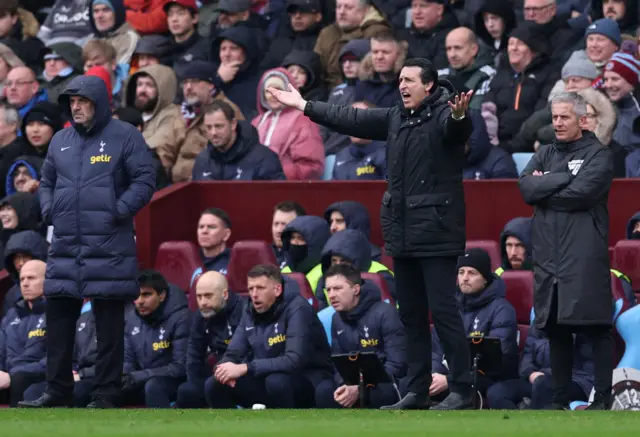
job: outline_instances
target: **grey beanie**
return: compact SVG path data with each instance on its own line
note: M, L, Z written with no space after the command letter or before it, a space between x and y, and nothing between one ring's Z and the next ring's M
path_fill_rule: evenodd
M561 76L563 80L574 76L581 77L593 80L599 77L600 73L595 65L587 56L585 50L580 50L574 52L562 68Z

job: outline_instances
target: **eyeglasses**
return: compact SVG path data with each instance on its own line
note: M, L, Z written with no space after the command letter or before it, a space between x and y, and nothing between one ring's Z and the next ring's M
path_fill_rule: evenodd
M14 84L17 88L19 86L23 86L31 84L35 81L32 80L19 80L15 81L8 81L4 82L5 87L10 88L14 86Z
M596 113L587 113L584 115L588 118L593 119L597 118L598 114Z
M529 13L537 13L541 12L546 9L552 6L555 3L551 3L546 5L537 7L526 7L524 8L524 12Z

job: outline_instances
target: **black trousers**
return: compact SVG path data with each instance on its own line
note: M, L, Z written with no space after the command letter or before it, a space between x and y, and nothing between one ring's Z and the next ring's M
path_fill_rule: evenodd
M9 390L10 406L12 407L16 407L18 402L23 401L25 393L30 386L37 384L43 381L45 377L45 375L41 373L18 372L11 375L11 382Z
M399 314L404 325L407 342L408 378L408 391L421 394L428 395L432 379L432 348L429 318L430 311L448 363L450 374L449 391L469 395L471 382L470 367L470 354L462 320L456 303L456 257L431 257L429 258L394 258L394 269L399 307Z
M92 305L96 323L97 349L97 356L93 390L93 395L115 403L120 397L120 391L122 376L124 356L124 315L126 302L122 300L94 299ZM74 381L72 371L72 364L77 320L80 314L83 303L80 299L56 297L48 298L46 311L47 317L47 391L50 395L71 398L74 391Z

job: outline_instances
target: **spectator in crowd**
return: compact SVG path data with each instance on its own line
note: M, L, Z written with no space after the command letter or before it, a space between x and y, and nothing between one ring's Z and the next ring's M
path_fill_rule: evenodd
M51 102L57 102L59 96L73 78L82 73L83 67L82 49L74 43L65 42L53 44L43 51L44 54L42 59L44 67L41 77L42 86L46 90L48 98Z
M355 39L348 42L341 50L339 54L338 61L342 72L343 82L332 89L329 95L328 103L338 105L348 105L355 102L355 89L358 78L358 74L362 59L370 50L370 44L369 40L363 39ZM349 136L341 134L325 126L319 126L325 149L325 155L333 155L349 146L350 142Z
M168 25L168 29L172 36L172 44L170 48L170 53L171 63L175 66L179 64L186 63L196 60L207 60L210 52L210 42L199 35L196 29L199 17L198 12L198 7L195 0L171 0L165 3L164 8L167 15Z
M517 217L507 222L500 235L501 265L495 272L496 276L501 276L505 271L512 270L533 270L531 238L531 218L527 217Z
M203 109L215 102L222 101L232 107L235 120L244 120L244 116L238 107L225 96L224 92L214 86L216 69L214 64L208 62L196 60L181 66L179 73L182 84L182 94L184 98L181 108L186 127L186 132L184 140L178 147L178 157L172 169L172 182L182 182L190 179L196 157L206 149L208 141L208 131L205 125Z
M638 8L637 3L633 1L615 0L593 0L590 4L590 10L588 14L593 21L595 21L604 17L616 21L622 33L635 35L638 25Z
M270 408L306 408L315 406L315 390L323 381L331 378L333 373L329 346L321 323L308 303L296 290L285 288L280 270L275 265L257 265L248 272L248 289L251 302L245 311L223 358L216 366L213 377L209 378L205 385L207 402L211 408L224 408L249 407L257 402Z
M330 227L331 234L347 229L357 230L363 233L365 237L369 240L371 239L371 228L369 210L362 204L355 201L342 201L331 204L325 211L324 217ZM370 242L371 252L371 259L374 261L380 261L381 257L381 249Z
M371 253L369 249L369 242L365 235L359 231L351 229L345 229L332 235L322 249L321 262L323 273L326 273L334 264L346 264L351 266L359 272L364 272L380 274L386 283L392 298L396 300L395 281L393 274L387 267L380 263L371 259ZM327 293L326 282L326 276L320 278L315 289L316 299L321 309L325 308L331 303Z
M640 137L633 127L635 122L640 116L640 107L637 99L635 95L638 86L640 73L640 62L629 54L617 52L611 58L605 67L604 78L605 82L604 87L607 94L616 107L618 115L616 127L613 134L613 140L630 152L640 144Z
M9 240L14 234L24 231L31 230L41 232L42 226L40 212L37 195L25 192L19 192L12 195L7 196L0 201L0 221L2 229L0 233L0 244L2 247L2 253L4 253L4 247L6 247Z
M214 43L214 51L213 60L219 64L214 84L217 89L223 91L230 100L236 103L247 119L251 119L256 113L256 92L260 82L261 72L259 68L260 54L255 36L249 28L242 26L234 26L222 32L219 37Z
M280 66L288 54L295 51L313 51L319 34L322 28L322 6L320 0L287 0L287 6L286 11L288 15L288 19L284 25L280 26L279 32L271 42L268 50L261 63L261 68L266 70Z
M187 381L179 387L176 404L178 408L203 408L207 406L204 389L206 380L211 374L210 361L216 362L221 360L244 313L247 305L247 299L229 290L226 277L217 272L206 272L198 280L195 289L198 307L198 312L192 316L192 321L187 349L186 368Z
M20 157L11 164L8 172L5 184L5 190L8 196L18 192L22 192L37 193L39 185L40 173L42 165L44 161L42 158L32 157Z
M330 236L329 228L326 222L321 217L304 215L296 218L287 225L281 235L282 243L282 247L287 266L281 272L286 273L298 272L304 274L312 290L316 290L318 284L322 276L322 269L321 258L323 248Z
M640 211L632 216L629 220L627 224L626 233L626 239L631 240L640 240Z
M306 215L306 211L301 205L294 201L281 201L274 207L274 211L271 229L273 242L272 246L276 255L277 260L281 270L285 268L286 264L285 254L283 249L282 234L287 225L298 217Z
M17 56L10 46L0 42L0 95L3 96L5 95L5 87L4 83L6 78L8 74L11 69L16 67L25 65L23 61Z
M40 68L39 52L45 46L37 36L40 26L37 20L32 13L21 7L19 0L3 0L0 10L0 42L10 45L13 50L19 54L25 64L33 69Z
M476 388L484 397L488 388L498 381L511 379L517 376L518 364L517 324L515 309L506 299L506 287L503 281L492 272L489 255L483 249L468 249L464 255L458 258L458 275L459 301L465 330L469 338L480 338L487 337L500 339L502 353L501 370L494 374L482 372L478 376L478 383ZM441 395L448 390L447 376L449 372L447 367L443 361L443 351L436 331L434 331L433 372L433 380L430 390L431 397Z
M201 255L205 270L210 271L216 271L226 275L231 251L225 244L230 239L232 225L230 217L224 210L217 208L208 208L201 213L198 223L197 234L197 240L200 247Z
M501 59L507 51L508 41L510 33L516 26L516 18L514 9L510 0L486 0L476 13L474 19L474 30L479 39L490 51L494 60L493 64L496 68L499 67Z
M323 78L323 70L321 60L317 53L310 51L291 51L284 59L281 66L287 70L293 79L294 84L305 98L324 101L327 100L328 94Z
M95 39L89 41L83 49L84 70L85 74L92 68L98 66L104 67L110 74L112 101L116 107L120 107L125 91L125 84L128 78L128 65L124 65L118 64L116 58L117 54L115 48L104 40Z
M204 125L209 142L206 148L196 158L192 173L192 180L196 181L205 180L286 180L278 155L274 151L260 144L257 131L249 122L236 120L234 110L231 106L222 100L217 100L203 109L204 117Z
M264 32L267 28L269 24L268 20L259 13L252 9L252 0L219 0L216 10L219 13L217 21L211 23L210 36L210 40L215 40L221 33L230 28L235 27L243 27L249 30L256 42L259 53L264 53L268 40L267 36Z
M596 21L588 27L585 33L586 45L585 53L590 61L597 67L600 74L604 73L604 68L613 54L619 50L622 44L622 39L620 30L615 22L611 19L605 18ZM598 82L595 87L601 87L602 83Z
M265 91L271 86L285 91L290 86L297 88L292 77L286 70L280 68L267 71L262 78L257 93L259 99L258 110L258 116L253 119L252 123L258 131L261 144L265 145L278 154L287 180L320 180L324 170L324 149L318 127L299 111L283 105Z
M397 40L390 30L385 30L371 37L371 50L362 61L359 70L359 81L356 85L354 98L358 101L367 101L378 107L394 107L400 99L400 94L398 90L398 76L406 58L407 50L407 43Z
M381 301L379 290L363 284L360 272L351 266L343 265L335 265L328 269L325 276L328 300L336 311L331 320L331 354L350 354L375 352L392 382L379 384L373 387L367 387L369 398L369 405L360 405L360 407L376 408L397 402L400 397L395 382L406 375L406 343L403 326L397 312L393 306ZM322 408L349 408L355 406L360 396L358 385L346 385L338 373L333 380L325 380L316 389L316 406Z
M169 56L171 44L171 40L163 35L152 35L154 34L142 36L139 40L134 52L132 60L132 65L142 68L152 65L161 64L159 63L169 64L170 62Z
M411 0L411 28L403 29L399 32L399 38L408 42L410 56L428 59L433 63L436 69L446 68L448 64L445 43L446 36L453 29L459 26L459 21L450 6L443 0Z
M126 8L126 20L140 35L155 34L162 34L168 31L166 12L165 14L164 5L168 2L165 0L124 0L124 4Z
M318 37L314 51L320 55L324 70L324 77L329 89L339 85L343 80L342 70L339 59L341 50L348 41L356 39L368 39L382 30L388 29L389 27L384 17L368 0L336 0L335 22L322 29Z
M47 46L61 42L67 42L74 43L81 47L90 39L92 31L90 20L91 19L90 0L56 0L51 10L39 30L37 36Z
M123 0L91 0L90 5L91 9L90 22L93 32L91 38L104 40L113 46L116 51L116 63L129 65L135 49L140 37L126 20L126 11Z
M510 151L510 141L517 133L523 122L535 111L541 109L547 105L547 98L558 77L555 67L550 63L547 55L548 47L546 41L535 34L526 25L522 25L510 33L508 51L508 64L502 65L490 83L490 89L486 95L483 107L490 102L495 104L497 108L498 128L498 137L500 144L505 150Z
M10 70L4 82L6 98L7 102L17 108L21 120L25 115L36 103L48 100L46 90L40 87L35 74L31 69L25 66L20 66ZM17 136L22 136L20 131Z
M156 150L166 171L169 172L175 163L179 152L178 147L184 140L186 127L180 108L177 104L173 103L177 90L177 79L173 70L169 67L162 65L152 65L141 69L130 77L126 90L125 98L126 106L134 107L142 112L145 123L142 133L149 147Z
M36 231L28 230L15 233L11 235L4 249L4 266L14 283L5 296L3 301L2 310L0 315L1 320L6 314L22 297L20 289L20 271L26 262L35 259L46 261L48 248L46 240Z
M23 299L16 303L2 320L2 328L6 352L4 368L0 368L0 382L3 378L10 383L4 387L0 386L0 390L9 389L10 406L15 407L23 399L24 393L31 385L45 380L46 358L46 342L47 328L45 312L46 303L43 294L43 286L46 268L46 264L39 260L31 260L24 264L20 272L20 288Z
M20 122L18 113L14 107L6 103L2 102L0 105L0 153L3 153L6 147L13 143L17 138L19 124Z
M332 175L333 180L384 180L386 177L386 143L381 141L374 141L367 139L358 138L351 136L349 146L337 153ZM350 105L354 108L365 109L374 108L376 106L366 101L359 101Z
M486 48L479 45L476 36L470 28L460 27L449 32L446 37L445 44L448 63L448 67L438 71L443 80L449 80L458 91L474 91L470 104L470 110L480 110L486 94L489 89L489 84L496 73L490 53Z
M187 300L183 291L169 284L158 271L142 271L139 276L140 296L134 301L135 311L129 314L125 330L125 357L122 380L123 400L124 405L144 405L149 408L169 408L177 398L178 387L185 380L186 374L185 364L189 334L189 316Z

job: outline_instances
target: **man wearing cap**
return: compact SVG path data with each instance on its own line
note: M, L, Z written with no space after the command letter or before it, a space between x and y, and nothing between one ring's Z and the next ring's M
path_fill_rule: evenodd
M164 9L167 15L168 28L172 36L172 42L169 55L174 66L183 63L187 63L197 60L205 60L209 57L210 43L207 39L201 37L197 31L197 25L199 18L196 0L171 0L165 4Z
M181 82L184 99L181 106L182 115L186 125L186 134L182 144L178 146L178 156L172 171L172 182L181 182L190 180L195 159L206 147L208 141L206 128L204 124L203 107L218 100L227 102L233 109L236 120L245 120L244 116L238 107L225 96L224 92L218 89L213 85L216 68L214 64L203 61L194 61L181 66L178 72Z
M82 50L77 44L66 42L62 42L51 45L44 50L43 62L44 66L40 81L47 92L48 97L51 101L56 102L61 92L65 89L67 85L73 78L82 73Z
M268 26L268 22L262 15L256 14L251 11L252 0L219 0L216 10L219 14L217 21L211 23L210 40L214 41L227 29L238 26L247 28L251 30L259 44L261 52L266 51L268 47L268 40L265 32Z
M166 65L170 63L168 56L170 50L171 44L170 38L160 35L145 35L140 38L134 52L134 63L139 68L143 68L152 65L156 65L161 63ZM133 70L131 74L136 73Z
M117 55L117 63L129 65L138 41L140 37L126 21L126 12L123 0L91 0L91 17L90 22L93 29L92 39L102 39L108 42L116 49Z
M586 53L588 57L601 71L613 54L619 50L622 42L620 30L617 23L613 20L608 18L603 18L592 23L587 29L585 33L586 45Z
M604 88L607 94L618 110L618 115L617 124L613 134L613 139L631 153L640 143L640 137L633 127L635 122L640 116L640 109L638 109L638 101L635 96L639 81L640 71L640 61L636 60L632 55L626 53L616 52L605 66L604 77Z

